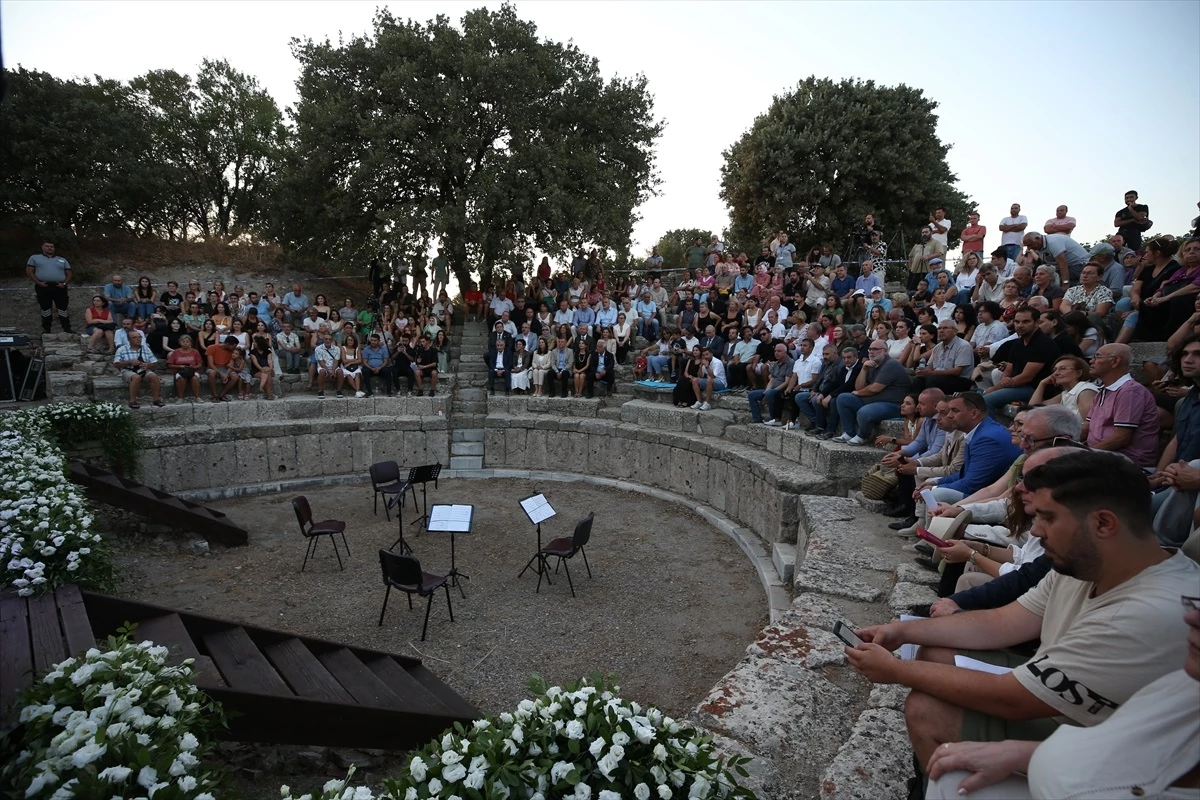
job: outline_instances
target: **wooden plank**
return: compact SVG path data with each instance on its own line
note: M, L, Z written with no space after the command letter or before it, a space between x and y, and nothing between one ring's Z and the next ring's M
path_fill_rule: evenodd
M288 683L296 694L303 697L342 703L355 703L354 699L330 673L316 656L298 638L289 638L282 641L264 646L262 650L280 674Z
M50 592L28 598L29 623L34 669L39 674L49 670L56 664L66 659L68 655L54 597Z
M29 630L27 604L25 598L14 596L0 598L0 719L10 721L8 712L20 691L32 683L32 649ZM10 720L15 722L15 713Z
M293 696L292 691L259 650L245 630L239 625L205 635L203 640L207 650L228 685L234 689L286 696Z
M59 613L69 655L78 655L95 646L96 638L91 627L80 591L75 584L58 588L54 594Z
M471 721L483 717L482 713L463 698L431 672L422 664L407 667L408 672L449 708L452 715L465 721Z
M160 645L167 646L171 652L169 663L178 664L188 658L194 659L195 679L198 686L224 686L224 682L212 659L201 654L179 614L171 613L138 622L134 638L139 641L148 640Z
M445 715L451 715L450 709L422 684L402 667L391 656L375 656L361 659L371 671L375 673L393 692L403 700L410 709Z
M347 648L341 647L319 654L318 659L359 704L366 706L390 708L399 710L406 708L405 704L387 685Z

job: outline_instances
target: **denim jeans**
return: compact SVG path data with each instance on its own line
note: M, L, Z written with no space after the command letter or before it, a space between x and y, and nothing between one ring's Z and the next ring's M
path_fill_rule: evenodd
M656 375L668 372L670 360L670 356L648 356L647 361L649 374Z
M1007 244L1005 245L1001 245L1007 252L1007 258L1015 262L1020 254L1021 244Z
M759 402L765 398L770 419L778 419L780 415L780 404L779 399L782 393L781 389L773 389L765 390L757 389L749 392L748 399L753 422L763 422L759 408Z
M153 314L156 308L155 304L151 302L140 302L136 304L136 312L138 316L148 320Z
M654 340L658 338L659 324L658 320L653 318L649 319L639 318L638 323L638 332L641 337L650 340Z
M838 426L840 418L836 400L832 401L827 408L812 401L810 392L803 392L796 395L796 401L800 412L818 428L831 432L835 431Z
M882 420L900 417L900 404L893 402L867 402L862 398L847 391L837 397L838 412L844 433L850 436L869 436L876 424Z
M278 353L279 358L283 365L283 369L288 371L301 369L301 353L297 352L293 352L281 349Z
M1034 391L1034 387L1024 387L1001 388L984 395L985 402L989 413L993 413L1010 403L1020 403L1027 402L1031 397Z

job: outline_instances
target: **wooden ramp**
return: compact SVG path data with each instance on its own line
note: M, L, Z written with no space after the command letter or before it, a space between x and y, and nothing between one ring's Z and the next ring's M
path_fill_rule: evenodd
M227 545L245 545L248 541L248 532L234 523L223 513L196 503L189 502L168 493L125 478L95 464L75 461L70 465L69 476L72 481L85 488L89 497L95 501L136 513L175 527L195 531L210 541Z
M135 640L149 639L170 648L175 661L194 657L197 665L196 683L229 712L229 739L254 742L401 749L422 745L457 721L468 723L482 715L415 659L275 631L86 592L68 586L37 598L4 597L0 602L0 697L5 730L16 720L12 700L31 679L31 668L37 672L92 645L94 639L108 636L126 622L138 623Z

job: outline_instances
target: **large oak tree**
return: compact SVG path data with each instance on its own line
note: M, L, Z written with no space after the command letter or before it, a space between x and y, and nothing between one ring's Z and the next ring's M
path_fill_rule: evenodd
M950 241L953 246L974 203L954 186L956 178L945 161L949 148L936 136L936 104L917 89L902 85L892 87L854 80L839 81L808 77L791 93L776 97L768 110L757 118L749 131L724 152L721 195L731 212L730 239L741 243L766 241L774 230L789 230L791 240L802 250L815 243L828 243L840 251L867 213L873 213L889 238L900 230L908 242L914 241L936 207L943 207L954 224Z

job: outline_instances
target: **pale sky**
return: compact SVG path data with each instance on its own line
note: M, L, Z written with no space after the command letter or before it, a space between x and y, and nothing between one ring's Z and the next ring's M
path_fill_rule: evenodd
M917 86L939 104L939 136L953 145L948 158L960 189L979 203L988 249L999 244L998 221L1019 201L1034 231L1064 202L1079 222L1074 238L1092 242L1115 231L1111 223L1126 190L1137 189L1159 232L1186 233L1200 201L1200 1L915 3L655 2L520 0L517 15L535 22L542 37L574 43L596 58L605 76L645 73L666 129L658 147L659 195L643 205L634 233L635 254L648 249L667 229L697 227L719 231L728 225L728 212L718 195L723 151L741 136L773 100L809 74ZM1 0L3 61L65 77L93 75L124 80L159 67L194 73L202 57L225 58L236 68L256 76L283 107L295 103L298 66L287 45L291 36L321 38L368 32L376 2L272 2L219 0L155 2ZM424 2L387 3L395 14L424 21L441 12L457 22L468 8L499 3Z

